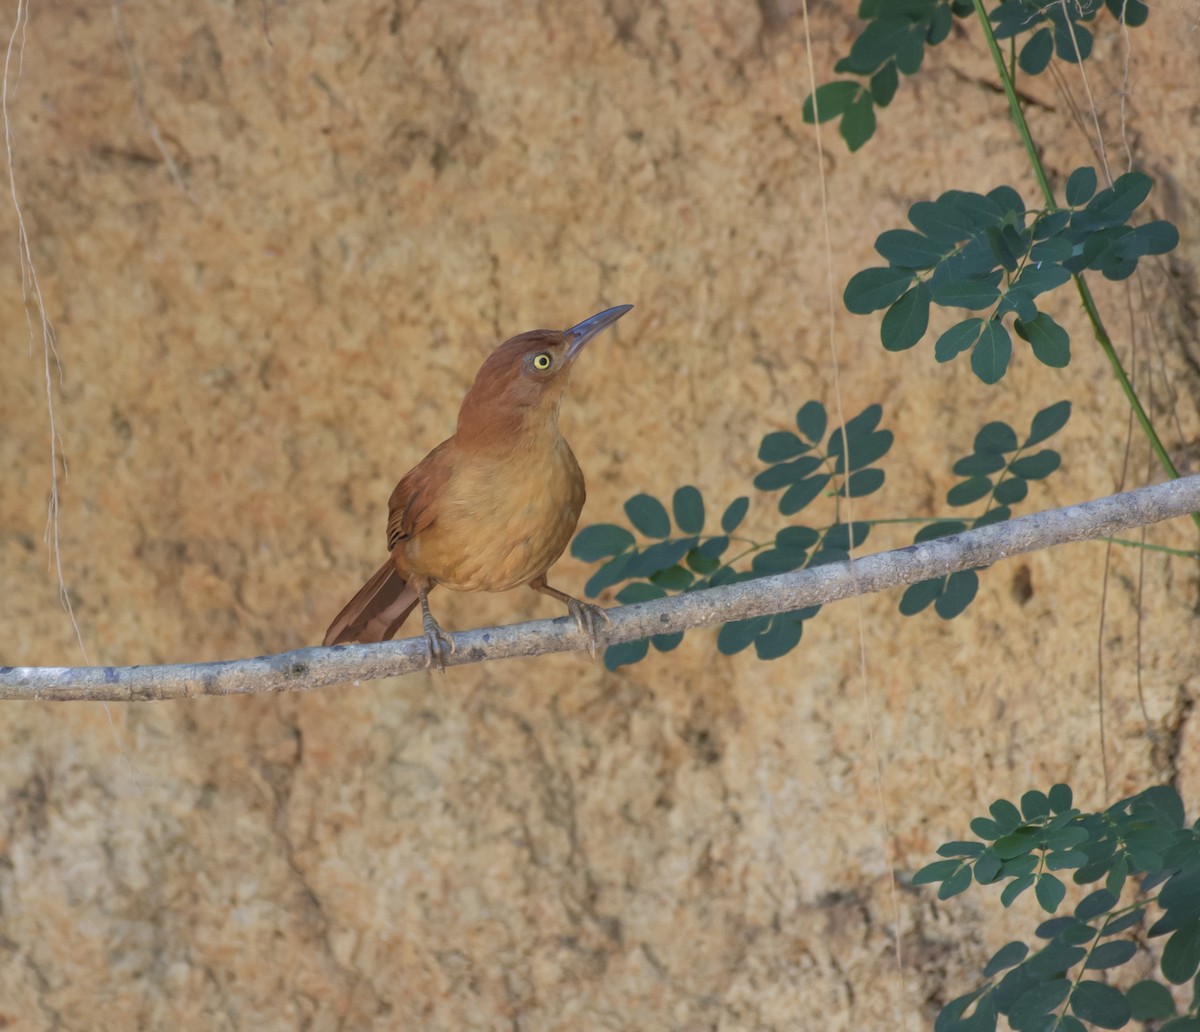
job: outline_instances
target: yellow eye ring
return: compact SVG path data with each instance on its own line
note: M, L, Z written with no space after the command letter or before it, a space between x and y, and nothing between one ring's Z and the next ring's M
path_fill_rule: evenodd
M533 357L532 363L535 369L542 371L549 369L552 363L551 357L548 353L542 352Z

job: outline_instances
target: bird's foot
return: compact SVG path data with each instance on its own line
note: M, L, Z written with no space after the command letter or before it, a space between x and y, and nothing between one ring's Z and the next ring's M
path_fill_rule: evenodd
M597 645L599 644L598 630L601 620L604 624L611 625L611 620L607 613L602 607L570 597L566 604L569 612L579 629L589 637L589 651L591 658L595 659Z
M445 674L445 659L456 651L456 646L452 638L444 632L440 626L431 615L427 615L422 618L424 636L427 646L427 654L425 666L427 670L432 669L435 663L442 673Z

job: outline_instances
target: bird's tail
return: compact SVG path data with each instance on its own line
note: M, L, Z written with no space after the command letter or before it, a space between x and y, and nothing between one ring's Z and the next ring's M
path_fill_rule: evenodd
M416 589L402 579L390 558L372 576L339 613L327 630L322 644L326 646L355 642L378 642L392 638L419 601Z

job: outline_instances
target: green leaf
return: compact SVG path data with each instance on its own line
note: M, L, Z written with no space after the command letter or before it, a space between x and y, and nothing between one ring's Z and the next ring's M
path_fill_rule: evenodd
M864 497L873 493L882 487L886 479L884 470L876 468L859 469L851 473L841 494L847 497L854 498Z
M1064 943L1060 938L1055 938L1046 947L1029 959L1025 966L1028 973L1040 978L1059 975L1065 972L1084 958L1087 950ZM1039 935L1044 935L1044 930L1039 928Z
M796 434L785 431L776 431L765 435L759 448L758 457L761 461L775 463L788 460L798 456L809 450L809 446L800 441Z
M1093 40L1091 32L1082 25L1076 22L1073 26L1072 32L1056 22L1055 31L1055 44L1057 53L1063 60L1074 63L1087 59L1091 52Z
M705 518L704 502L700 493L694 486L687 485L679 488L674 494L672 504L676 524L685 534L699 534L703 529Z
M981 843L971 840L956 840L945 843L938 847L937 854L946 857L977 857L985 851Z
M1131 1008L1123 993L1119 989L1096 981L1081 981L1076 985L1071 997L1070 1006L1076 1016L1101 1028L1114 1029L1123 1027L1131 1018Z
M1158 1032L1200 1032L1200 1016L1185 1016L1172 1019L1160 1027Z
M830 438L828 450L829 457L836 459L835 471L841 473L845 468L843 457L845 450L844 439L849 441L849 468L854 471L870 465L887 453L895 436L888 430L875 430L882 416L882 406L874 403L846 422L844 438L841 427L834 431Z
M901 351L913 347L924 335L928 327L931 295L926 283L918 283L892 304L885 314L881 324L881 339L886 351Z
M1152 819L1156 825L1170 829L1182 828L1184 821L1184 805L1178 793L1172 785L1156 785L1145 790L1130 800L1132 810L1139 818Z
M1000 505L1010 506L1024 499L1028 493L1028 487L1025 481L1019 478L1011 478L1001 482L996 488L993 496L996 503Z
M646 656L649 646L648 640L641 640L608 646L604 653L604 664L608 670L615 671L618 667L639 662Z
M1138 227L1133 231L1142 246L1142 253L1149 254L1164 254L1174 249L1179 244L1179 232L1173 224L1164 220L1157 220Z
M1172 1017L1176 1012L1174 1000L1169 990L1159 982L1151 980L1144 980L1133 985L1126 993L1131 1010L1131 1016L1134 1020L1143 1021Z
M848 550L851 545L851 527L853 531L853 544L856 548L865 541L870 531L870 524L862 521L855 521L852 525L842 522L837 523L828 528L824 536L824 547L842 550Z
M745 495L735 499L726 509L721 519L721 528L725 534L732 534L742 522L748 510L750 500Z
M803 623L785 618L778 614L773 620L769 630L755 640L755 649L759 660L769 661L783 657L799 645L802 635Z
M1046 865L1049 870L1061 870L1082 868L1090 862L1087 854L1078 850L1064 850L1050 854L1047 858Z
M1151 178L1143 173L1137 172L1130 172L1122 175L1114 182L1113 186L1096 195L1086 207L1085 212L1111 225L1124 223L1149 195L1153 185Z
M1026 992L1014 1003L1008 1015L1009 1025L1017 1029L1040 1027L1034 1025L1035 1020L1042 1015L1047 1014L1061 1004L1070 992L1070 984L1067 980L1059 978L1044 982L1040 982Z
M986 476L997 472L1005 468L1006 462L1003 456L992 453L975 453L957 461L951 470L954 474L965 477Z
M1038 846L1040 839L1036 831L1028 827L1021 827L997 839L992 847L999 858L1006 860L1029 853Z
M987 319L981 332L979 341L971 353L971 367L979 379L986 384L994 384L1002 378L1007 370L1012 350L1011 338L1008 329L1001 322Z
M888 106L895 95L899 82L899 76L894 63L887 63L869 80L870 92L877 106L884 107Z
M1024 250L1024 243L1020 240L1020 236L1013 227L1009 216L1023 213L1025 209L1024 203L1019 192L1007 185L1001 185L989 191L987 197L997 205L999 209L1005 216L1005 222L1007 231L1012 234L1011 239L1016 241L1014 245L1018 250Z
M989 477L981 476L975 476L952 487L947 493L947 503L952 506L958 507L970 504L990 494L993 488L993 484Z
M1001 902L1004 907L1009 907L1021 893L1025 891L1035 883L1035 877L1031 874L1017 877L1006 886L1001 894Z
M1018 443L1013 429L1003 422L994 421L986 424L978 431L974 440L975 452L1003 454L1017 449Z
M999 318L1010 312L1014 312L1020 320L1032 320L1037 317L1038 311L1031 295L1020 288L1015 286L1006 292L1000 300L995 312L995 317Z
M807 550L820 541L820 534L815 530L805 526L789 526L780 529L776 534L775 541L777 547Z
M1062 458L1056 450L1046 449L1030 455L1022 455L1011 464L1010 470L1013 475L1028 480L1044 479L1060 467Z
M980 838L989 841L997 839L1005 833L1005 829L995 820L985 817L972 818L969 826L972 832Z
M633 535L625 528L612 524L597 524L585 528L576 535L571 547L571 552L574 557L587 562L592 562L618 554L633 546L635 542Z
M1050 913L1054 913L1062 902L1065 895L1065 887L1060 879L1051 874L1045 874L1038 878L1035 888L1035 894L1043 910Z
M1111 13L1129 27L1137 27L1144 24L1149 14L1148 6L1141 0L1105 0Z
M946 900L965 891L970 886L972 875L971 868L967 865L962 865L959 870L943 881L938 893L938 900Z
M1014 287L1020 289L1032 297L1061 286L1070 280L1072 274L1061 265L1048 262L1027 265L1015 282Z
M1089 943L1097 937L1097 929L1083 922L1073 921L1060 932L1058 936L1062 942L1072 945L1080 945ZM1068 917L1067 921L1072 921Z
M697 538L692 538L660 541L640 551L630 555L622 571L625 577L648 577L679 563L688 552L697 545Z
M1036 75L1044 71L1053 55L1054 46L1052 34L1048 28L1042 28L1034 33L1021 49L1018 62L1022 70L1030 75Z
M898 607L901 614L905 616L912 616L922 611L935 601L940 595L942 590L942 578L935 578L911 584L904 592Z
M992 849L987 849L976 860L974 871L976 881L980 884L990 884L996 881L1003 872L1004 864Z
M696 550L704 559L718 559L729 547L729 538L725 536L715 536L700 544ZM726 520L722 518L723 529ZM743 498L736 501L746 501Z
M823 461L815 456L807 455L794 460L770 466L755 477L753 483L756 488L762 491L774 491L803 481L822 467Z
M1061 814L1071 809L1073 802L1073 792L1069 785L1062 783L1057 783L1051 787L1048 796L1049 803L1054 813ZM1069 408L1069 402L1063 402L1045 410L1036 417L1034 422L1036 428L1037 420L1053 409L1065 404ZM1032 439L1025 444L1034 443Z
M935 345L935 357L938 362L947 362L962 352L974 346L978 340L985 321L980 318L970 318L951 327L940 335Z
M1014 252L1001 226L995 225L987 227L986 238L994 259L1009 272L1015 272L1019 264L1019 252Z
M907 269L925 269L933 267L941 260L946 252L945 246L922 234L904 229L887 230L878 236L875 243L875 248L879 254L893 266Z
M1077 207L1084 204L1094 196L1097 186L1097 174L1094 168L1088 167L1081 167L1074 170L1069 177L1066 186L1066 196L1067 204L1072 207Z
M653 636L650 640L656 650L663 653L673 651L682 641L684 636L683 632L676 632L676 633L657 635Z
M1020 809L1023 817L1027 820L1048 816L1050 811L1050 806L1048 798L1045 793L1037 790L1031 790L1024 793L1020 800Z
M680 565L676 565L653 574L650 579L656 585L670 592L679 592L687 590L695 581L694 574Z
M979 582L978 575L972 570L953 572L946 580L944 589L935 602L935 610L942 619L949 620L961 614L976 597Z
M933 293L933 299L939 306L964 308L970 310L980 310L990 307L996 303L999 297L998 286L1002 273L998 270L985 278L951 281L937 287Z
M627 517L637 530L647 538L665 538L670 534L671 524L665 507L654 497L643 493L630 498L624 506Z
M965 522L958 520L940 520L925 526L918 530L914 537L914 544L932 540L962 532L967 528Z
M664 589L654 584L639 581L627 584L616 596L616 600L623 605L655 600L665 597L666 593Z
M1058 210L1041 215L1035 222L1034 227L1034 239L1045 239L1054 237L1063 231L1072 220L1072 213L1068 210ZM1063 255L1058 261L1069 256Z
M1068 333L1045 312L1041 312L1031 321L1016 320L1014 327L1021 338L1029 342L1035 357L1043 364L1052 368L1065 368L1070 362L1070 343Z
M922 27L918 25L911 26L906 36L896 53L895 63L898 71L906 75L914 75L919 70L924 54L924 32Z
M1129 865L1127 857L1123 856L1113 864L1106 878L1105 889L1115 897L1119 897L1129 874Z
M791 571L804 566L808 558L808 553L802 550L776 548L762 551L755 554L752 561L752 571L759 576L765 576Z
M948 249L974 234L974 228L970 220L953 206L940 200L936 202L926 201L918 202L911 206L908 215L910 221L920 232Z
M862 88L857 81L842 80L824 84L816 89L815 94L811 94L805 99L802 110L803 121L810 124L814 122L814 107L822 123L842 115L858 95Z
M802 435L810 441L817 443L823 440L827 427L827 414L825 408L819 401L808 401L798 411L796 417L796 424Z
M883 268L869 268L856 273L849 281L844 291L843 300L846 309L853 314L863 315L888 307L907 291L915 277L913 271L887 267Z
M1021 962L1029 952L1028 945L1020 941L1011 941L995 953L985 966L982 972L985 978L990 978L1001 971L1012 967Z
M850 151L856 151L875 133L876 119L872 97L869 92L863 91L847 109L839 126L839 130Z
M788 488L781 498L778 504L779 511L786 516L792 515L804 508L823 491L831 479L829 474L820 474L808 478Z
M759 616L744 620L731 622L723 625L718 633L717 642L718 651L725 655L734 655L746 649L760 633L766 629L771 619L771 616Z
M982 515L974 520L972 524L972 529L976 529L980 527L989 526L1009 519L1011 515L1011 509L1007 506L1000 505L990 509Z
M1037 413L1032 422L1030 434L1023 445L1027 448L1044 441L1062 428L1069 419L1071 411L1071 401L1065 400L1049 406ZM1070 809L1069 802L1064 809ZM1069 791L1065 785L1060 787Z
M592 576L585 585L584 592L590 597L594 597L604 590L625 579L625 569L630 558L638 553L634 552L620 555L601 566Z
M1173 984L1181 984L1192 978L1200 965L1200 922L1194 922L1175 931L1168 940L1164 949L1160 964L1163 975Z
M1129 940L1116 940L1101 944L1095 947L1085 963L1085 968L1093 970L1104 970L1122 965L1137 954L1137 945Z
M942 43L948 36L953 27L953 13L950 4L937 3L933 7L926 35L926 42L932 46Z
M1034 245L1030 252L1030 259L1034 264L1027 268L1037 268L1039 263L1051 264L1061 262L1071 257L1075 251L1071 242L1060 237L1052 236Z
M854 41L851 47L849 58L856 67L866 70L874 70L885 61L895 56L897 52L904 44L908 33L910 22L906 17L881 17L871 20Z

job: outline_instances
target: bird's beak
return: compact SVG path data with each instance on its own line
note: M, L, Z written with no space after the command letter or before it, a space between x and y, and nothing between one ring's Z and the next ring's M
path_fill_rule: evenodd
M574 359L585 344L632 309L633 305L621 305L603 311L566 330L565 335L568 341L568 346L565 357L569 361Z

